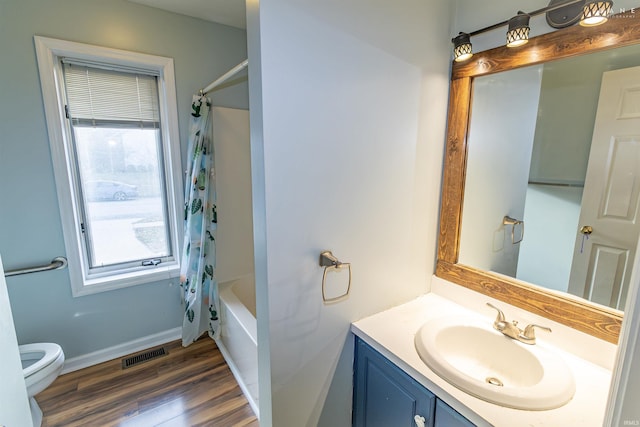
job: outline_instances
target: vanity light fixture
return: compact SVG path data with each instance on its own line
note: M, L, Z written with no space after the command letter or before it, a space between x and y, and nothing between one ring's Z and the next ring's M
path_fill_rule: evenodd
M531 17L544 13L547 13L547 23L554 28L564 28L574 24L579 21L581 26L593 26L605 23L612 10L613 1L579 0L551 0L548 6L528 13L519 11L517 15L508 20L468 33L461 32L452 39L454 46L454 61L459 62L469 59L473 54L472 50L471 37L486 32L508 25L506 41L506 47L512 47L520 46L528 42L530 29L529 22Z
M584 5L582 16L579 24L586 27L599 25L607 21L608 17L612 10L613 2L611 1L589 1Z
M530 15L523 12L519 11L517 15L508 20L508 30L506 36L506 47L516 47L527 43L529 38L530 26L529 28Z
M460 32L459 35L452 39L452 41L454 44L454 60L457 62L463 61L472 57L473 55L472 49L472 45L470 41L470 35L466 33Z

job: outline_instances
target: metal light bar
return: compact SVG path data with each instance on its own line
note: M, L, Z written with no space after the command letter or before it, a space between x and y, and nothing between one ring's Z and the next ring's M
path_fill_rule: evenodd
M527 13L528 15L533 16L552 11L568 6L569 6L580 2L584 0L570 0L553 6L549 6L532 11ZM474 31L468 34L471 36L473 36L496 29L509 24L509 20L505 20L496 24Z

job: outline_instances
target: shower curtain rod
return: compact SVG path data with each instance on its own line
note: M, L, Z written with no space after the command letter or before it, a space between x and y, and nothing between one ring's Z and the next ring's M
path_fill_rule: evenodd
M202 95L205 95L212 90L217 86L221 84L248 66L248 58L215 80L203 89L199 90Z

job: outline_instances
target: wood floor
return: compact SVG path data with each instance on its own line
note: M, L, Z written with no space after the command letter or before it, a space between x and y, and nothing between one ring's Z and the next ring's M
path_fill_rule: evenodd
M149 426L176 427L212 426L219 427L259 427L258 421L214 342L208 338L203 338L186 348L182 348L179 341L164 345L169 354L122 370L121 358L60 376L52 385L36 397L44 414L43 427L63 426L68 427L145 427Z

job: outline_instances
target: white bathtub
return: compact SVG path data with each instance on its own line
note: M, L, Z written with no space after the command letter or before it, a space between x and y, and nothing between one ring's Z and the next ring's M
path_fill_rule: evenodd
M258 404L258 372L257 349L257 332L255 292L254 280L252 276L248 276L219 284L220 307L222 327L221 336L217 343L220 350L254 411L259 419Z

